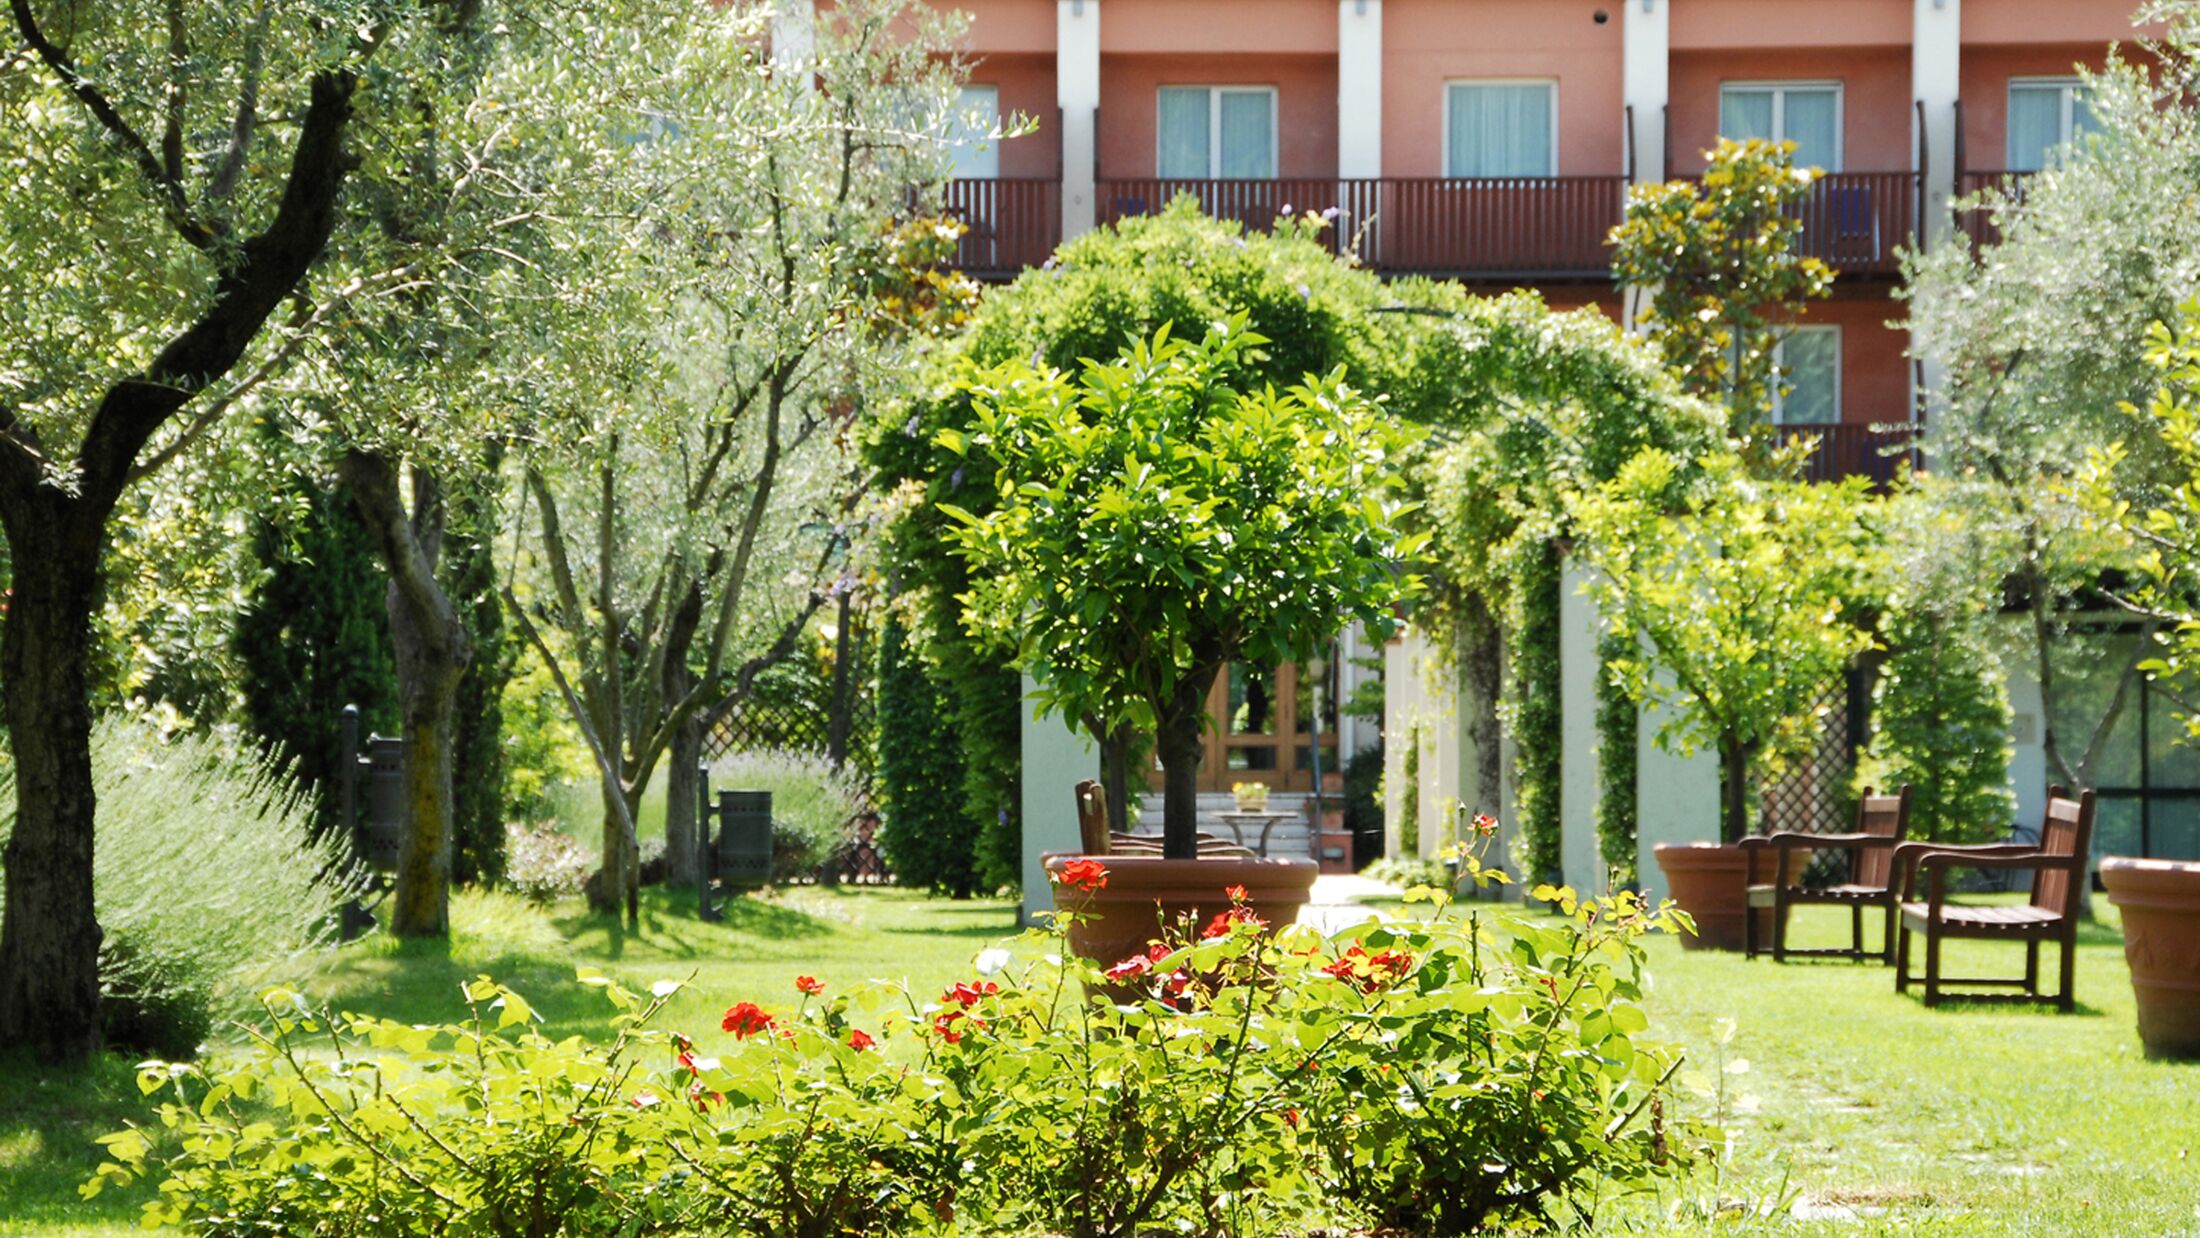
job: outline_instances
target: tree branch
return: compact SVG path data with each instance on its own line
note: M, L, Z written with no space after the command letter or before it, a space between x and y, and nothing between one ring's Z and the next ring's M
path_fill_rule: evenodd
M215 201L226 201L233 193L238 179L244 167L251 138L256 127L260 80L263 66L265 36L272 10L269 0L261 0L251 31L247 38L236 114L232 123L229 144L208 188L208 196Z

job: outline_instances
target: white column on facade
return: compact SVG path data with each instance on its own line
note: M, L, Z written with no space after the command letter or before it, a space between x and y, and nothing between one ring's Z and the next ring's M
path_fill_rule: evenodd
M1919 221L1919 236L1929 247L1952 243L1956 240L1948 205L1957 191L1956 132L1960 89L1962 0L1913 0L1912 96L1922 104L1922 117L1913 105L1913 148L1922 156L1924 218ZM1941 386L1945 369L1937 359L1926 356L1913 377L1925 390L1912 393L1911 408L1914 419L1922 401Z
M1383 0L1339 0L1337 69L1338 73L1338 177L1350 179L1373 179L1382 176L1383 41Z
M1664 180L1668 155L1666 148L1666 111L1669 99L1670 44L1670 0L1623 0L1623 103L1632 122L1626 136L1634 183L1656 183ZM1622 300L1626 326L1633 330L1642 290L1628 289Z
M1099 763L1096 748L1057 717L1039 718L1032 701L1037 685L1028 675L1023 678L1024 716L1021 732L1022 920L1028 926L1037 913L1052 910L1051 887L1041 862L1044 853L1080 850L1081 840L1072 791L1078 781L1098 777Z
M1057 0L1057 101L1060 109L1062 176L1062 236L1065 241L1092 229L1096 218L1096 141L1097 113L1100 103L1100 42L1101 0Z
M1948 204L1956 189L1956 117L1960 88L1961 40L1960 30L1961 0L1914 0L1912 56L1912 98L1922 105L1922 131L1917 106L1912 109L1913 148L1922 155L1925 218L1919 223L1928 245L1945 242L1951 234Z
M787 65L799 65L813 60L815 51L815 0L778 0L774 8L771 23L772 55L775 62Z

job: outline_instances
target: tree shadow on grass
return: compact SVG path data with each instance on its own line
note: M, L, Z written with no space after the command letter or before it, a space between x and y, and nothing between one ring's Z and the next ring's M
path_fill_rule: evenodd
M58 1068L40 1063L25 1054L0 1054L0 1232L16 1232L15 1227L32 1223L136 1225L142 1202L153 1197L153 1184L140 1183L123 1190L110 1189L91 1202L81 1199L77 1189L107 1157L92 1139L123 1128L126 1121L150 1122L151 1103L138 1093L133 1060L110 1053L81 1066Z
M930 909L923 923L882 926L881 932L898 935L965 938L992 941L1014 936L1019 932L1015 907L989 903L974 903L969 905L958 904Z
M576 954L619 961L631 950L653 957L680 959L724 957L735 943L728 938L747 937L771 941L792 941L830 936L839 928L830 921L789 906L763 899L732 896L720 904L721 920L706 923L700 919L691 893L654 889L642 893L639 930L628 930L622 916L583 910L553 920Z

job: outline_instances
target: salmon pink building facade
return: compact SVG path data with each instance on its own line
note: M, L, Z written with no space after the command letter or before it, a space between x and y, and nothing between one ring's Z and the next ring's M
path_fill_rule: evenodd
M2100 65L2112 43L2134 38L2128 0L936 0L967 13L972 105L1037 119L1037 132L967 152L948 205L970 225L961 265L984 278L1005 278L1042 261L1063 238L1193 193L1211 213L1265 228L1281 210L1333 212L1335 241L1379 273L1443 276L1490 289L1535 286L1556 306L1594 305L1622 318L1627 296L1611 282L1605 236L1621 216L1627 185L1690 175L1719 136L1784 138L1824 174L1804 212L1804 247L1838 271L1836 290L1782 346L1793 390L1776 419L1821 443L1813 465L1820 477L1892 471L1888 450L1918 420L1927 374L1897 326L1900 248L1950 242L1952 197L2044 165L2088 123L2075 65Z

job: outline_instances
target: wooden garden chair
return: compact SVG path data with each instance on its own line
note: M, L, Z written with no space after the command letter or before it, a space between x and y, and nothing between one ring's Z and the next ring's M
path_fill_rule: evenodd
M1773 960L1783 963L1790 956L1843 958L1858 962L1876 957L1882 963L1894 962L1898 892L1894 879L1893 853L1905 839L1913 791L1907 783L1895 795L1874 795L1871 787L1865 787L1858 807L1856 832L1841 834L1812 834L1784 832L1744 840L1748 912L1744 924L1745 955L1754 959L1762 950L1757 925L1759 909L1770 909ZM1799 905L1845 905L1851 912L1852 943L1848 948L1790 949L1785 943L1788 908ZM1824 887L1807 887L1786 881L1792 851L1842 849L1849 853L1847 881ZM1866 907L1878 909L1884 922L1881 950L1869 953L1864 949L1863 918ZM1773 861L1764 883L1760 883L1760 858L1769 852Z
M1970 1000L2032 1002L2046 1000L2039 988L2039 949L2042 942L2054 940L2060 947L2060 978L2055 1003L2064 1012L2074 1009L2073 980L2077 924L2095 814L2095 793L2087 791L2073 801L2062 786L2051 787L2039 844L1990 844L1964 847L1910 842L1897 848L1894 858L1902 886L1896 991L1907 992L1912 933L1925 935L1924 1003L1937 1007L1948 985L2018 987L2020 994L1960 994ZM1951 937L2024 942L2027 951L2023 978L1945 978L1941 973L1941 942ZM1947 872L1959 868L2025 869L2033 872L2031 899L2024 905L1967 905L1946 901ZM1921 902L1911 899L1918 871L1925 873L1926 898Z
M1086 855L1161 855L1164 841L1158 836L1133 834L1109 830L1105 791L1097 780L1086 779L1076 784L1075 791L1082 846ZM1202 857L1256 858L1252 850L1202 832L1198 836L1198 854Z

